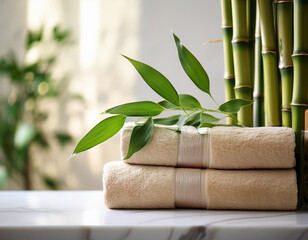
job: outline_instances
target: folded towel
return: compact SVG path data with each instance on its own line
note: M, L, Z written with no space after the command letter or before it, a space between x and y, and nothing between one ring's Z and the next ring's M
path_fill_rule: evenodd
M281 127L268 127L252 128L230 127L201 128L198 132L195 128L184 126L181 133L157 125L150 141L145 147L131 157L125 162L137 164L173 166L203 168L230 169L283 168L292 168L295 164L295 157L294 153L295 145L295 136L294 132L291 128ZM123 159L126 156L132 131L134 125L131 123L125 125L121 133L121 155Z
M297 203L297 193L296 174L294 170L222 170L181 168L150 166L131 165L117 160L117 162L110 162L105 165L103 177L105 203L108 208L173 208L177 207L194 208L219 209L274 210L295 210Z

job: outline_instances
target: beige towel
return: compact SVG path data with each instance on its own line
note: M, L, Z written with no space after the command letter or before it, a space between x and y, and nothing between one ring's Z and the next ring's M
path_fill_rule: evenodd
M195 132L189 131L192 127L184 127L181 134L162 126L156 126L151 140L146 146L126 161L135 164L174 166L204 168L229 169L292 168L295 164L295 158L294 154L295 144L295 136L294 132L291 128L281 127L239 128L241 127L216 127L209 129L200 129L207 130L207 134L199 134L195 128ZM131 133L134 125L130 123L125 125L121 133L121 155L124 159L128 149ZM184 160L188 161L185 163L181 162Z
M295 210L297 203L297 193L296 174L294 170L232 170L194 169L152 166L130 165L120 161L115 162L110 162L105 165L103 177L105 204L110 208L164 208L187 207L192 203L192 207L197 207L194 201L198 200L203 208L212 209L275 210ZM198 179L202 181L197 182L193 179ZM193 199L189 196L195 196Z

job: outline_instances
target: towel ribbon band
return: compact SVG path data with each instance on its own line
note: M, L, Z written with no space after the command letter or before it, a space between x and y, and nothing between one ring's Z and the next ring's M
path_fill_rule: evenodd
M179 167L190 167L185 169L179 168L176 169L175 189L175 207L190 208L206 208L207 204L206 187L206 179L207 171L199 168L209 168L211 156L210 151L210 128L202 128L198 130L191 126L184 126L181 132L179 141L177 165Z
M206 208L207 204L207 199L206 188L207 184L206 179L207 170L203 169L190 169L176 168L175 191L175 207L184 208Z
M210 164L211 155L210 150L210 128L203 128L199 129L199 131L195 128L191 126L183 126L180 136L178 149L178 153L177 166L181 167L200 168L208 168Z

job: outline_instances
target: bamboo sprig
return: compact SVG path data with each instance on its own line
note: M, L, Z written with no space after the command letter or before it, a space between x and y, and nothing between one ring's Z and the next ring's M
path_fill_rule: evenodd
M158 124L168 126L177 124L177 128L173 129L179 132L184 125L192 126L197 128L208 127L221 126L226 124L219 124L220 119L206 112L219 113L231 118L235 124L240 126L241 122L237 120L236 113L240 111L242 107L251 105L254 101L242 99L232 99L222 104L216 109L211 109L203 108L198 100L193 96L186 94L179 94L171 83L161 72L146 64L123 55L134 67L149 87L164 99L157 103L150 101L143 101L127 103L110 108L103 112L103 114L113 114L113 116L105 118L87 133L79 142L73 152L72 156L79 153L87 150L107 140L112 137L124 127L125 120L129 117L138 117L136 125L133 129L129 145L128 152L124 159L127 159L147 145L153 135L154 129L154 124ZM211 95L209 78L206 72L196 57L184 46L179 38L173 32L173 36L177 50L179 59L183 69L186 74L195 85L202 91L207 94L216 102ZM165 111L174 111L172 110L181 111L183 113L161 118L155 118Z
M235 84L234 67L232 47L232 42L231 44L233 31L232 21L232 17L231 0L221 0L222 22L223 43L224 51L224 72L225 96L225 100L228 101L235 98L234 88ZM226 123L229 124L235 124L232 118L231 117L227 117L226 119Z
M274 28L274 24L273 9L272 1L266 0L258 0L260 15L260 22L262 41L262 57L263 61L264 81L264 90L265 112L265 126L281 126L280 96L280 92L278 78L277 50L276 49L276 36Z
M257 6L256 24L255 39L255 58L254 67L255 65L254 74L254 94L253 92L254 100L254 126L257 127L264 126L265 117L264 114L264 96L263 75L263 65L261 53L261 33L260 29L259 10Z
M290 104L292 99L293 77L293 63L292 59L293 43L293 1L291 0L287 1L276 1L277 15L277 34L278 38L279 58L279 67L281 74L282 100L282 126L288 127L292 127L291 116L291 109Z
M233 26L233 36L232 43L234 59L235 81L235 85L234 89L236 98L241 99L252 100L252 86L250 66L249 57L249 43L247 23L247 13L246 15L247 7L246 0L232 0L232 6ZM248 105L250 106L243 107L238 114L238 118L241 123L245 126L253 126L253 118L252 105Z

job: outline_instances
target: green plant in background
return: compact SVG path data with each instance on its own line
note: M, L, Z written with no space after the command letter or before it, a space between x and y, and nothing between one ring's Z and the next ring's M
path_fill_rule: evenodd
M31 174L34 170L41 176L46 186L52 189L58 189L60 182L39 169L33 169L30 153L30 147L35 144L47 149L49 145L47 136L40 125L48 118L48 112L38 107L41 100L48 98L58 98L61 93L59 83L53 79L52 72L52 68L56 62L61 46L66 46L72 43L70 40L70 33L66 30L62 30L57 26L52 29L51 37L47 38L43 28L38 31L28 31L25 46L26 54L43 44L52 44L58 49L50 56L40 58L31 64L27 64L26 61L19 62L13 51L8 55L1 58L0 63L1 84L3 85L5 81L9 82L9 87L10 91L7 98L1 100L0 107L0 188L4 186L5 180L11 178L28 190L32 188ZM68 133L62 132L54 132L54 136L61 145L69 142L73 139Z
M232 119L235 125L242 125L237 119L236 114L241 108L252 104L253 100L236 99L232 99L214 109L203 108L198 100L193 96L186 94L179 94L167 78L161 73L148 65L124 56L136 69L147 84L159 95L164 99L157 103L150 101L144 101L128 103L111 108L105 111L104 114L114 114L116 115L104 119L99 123L82 138L74 150L73 155L89 149L105 141L115 135L123 126L127 117L139 117L132 132L128 152L125 159L127 159L144 147L151 139L154 129L154 124L171 125L178 125L177 131L181 131L182 126L187 125L193 126L197 128L218 126L222 125L227 126L231 126L217 123L222 120L208 113L216 113L221 114ZM178 53L178 56L183 69L187 75L199 89L209 95L216 103L211 94L209 78L206 72L194 55L183 45L178 37L173 34ZM173 111L177 111L176 115L160 118L155 117L166 111ZM181 115L177 112L181 110Z

